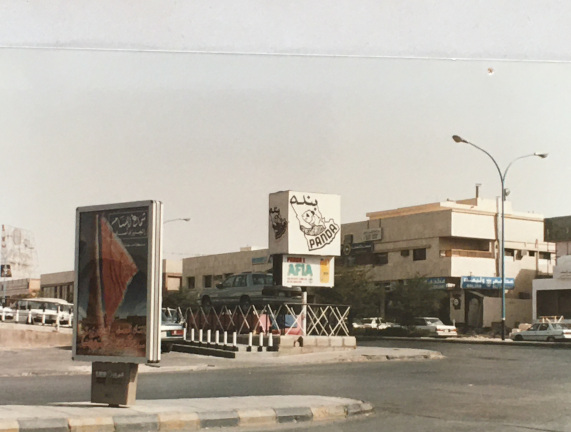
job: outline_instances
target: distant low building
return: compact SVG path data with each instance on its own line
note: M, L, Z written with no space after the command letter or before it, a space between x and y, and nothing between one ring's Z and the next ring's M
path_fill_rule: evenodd
M62 272L43 274L41 276L41 292L42 297L53 298L59 298L67 301L73 304L74 292L74 279L75 275L74 271L65 271L67 272Z
M163 262L163 275L162 279L163 283L163 294L170 292L177 291L181 290L182 282L182 260L168 260L164 259Z
M60 272L43 274L41 276L41 296L49 298L60 298L72 303L74 302L74 285L75 271ZM163 295L167 292L180 290L182 282L182 260L163 260L163 270L162 281Z
M10 301L15 298L32 297L37 295L40 291L40 279L26 278L28 279L6 279L0 282L0 293L3 302Z

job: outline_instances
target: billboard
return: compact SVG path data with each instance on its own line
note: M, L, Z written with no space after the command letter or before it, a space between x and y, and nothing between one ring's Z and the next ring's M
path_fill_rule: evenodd
M7 275L7 269L10 269L10 276L1 275L3 277L11 277L15 279L20 279L35 278L39 277L37 252L33 233L24 229L2 224L1 231L0 256L0 264L4 266L4 271Z
M155 201L135 202L77 208L76 221L75 289L73 352L73 360L135 363L156 362L160 360L161 253L162 203Z
M269 195L269 251L270 255L281 254L328 256L339 256L340 252L341 223L340 218L340 195L287 191L281 191Z
M334 287L334 257L302 256L284 255L282 263L282 285L290 287L294 286L315 287Z

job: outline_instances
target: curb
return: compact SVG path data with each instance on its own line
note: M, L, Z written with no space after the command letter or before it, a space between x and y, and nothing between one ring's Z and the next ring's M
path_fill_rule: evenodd
M398 341L432 342L445 343L492 345L501 345L518 346L522 347L529 346L557 349L571 349L571 342L551 342L517 341L492 339L475 339L453 338L417 337L378 336L357 336L357 341L373 341L377 340Z
M277 408L257 408L223 409L215 411L179 412L174 411L130 413L122 415L98 415L102 411L94 412L90 415L88 409L83 408L83 416L76 416L68 413L69 417L44 417L5 419L0 419L0 432L124 432L155 431L168 432L193 430L209 428L218 428L244 426L273 426L286 423L307 423L325 421L338 421L358 416L371 414L373 410L372 404L355 400L342 404L333 405L329 404L313 406L284 406Z

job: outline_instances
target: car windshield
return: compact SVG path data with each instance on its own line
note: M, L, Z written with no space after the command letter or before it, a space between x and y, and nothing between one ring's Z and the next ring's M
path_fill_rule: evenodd
M365 318L361 321L365 324L369 324L373 322L373 318Z
M429 324L443 324L441 320L437 318L426 318L426 322Z
M161 319L162 323L168 324L171 323L179 323L180 319L179 315L176 310L170 309L163 309L161 315Z
M273 285L273 277L272 275L264 274L253 274L252 277L254 286L255 285Z
M555 324L552 324L553 329L558 330L562 330L570 327L567 326L569 325L566 325L558 323L553 323Z

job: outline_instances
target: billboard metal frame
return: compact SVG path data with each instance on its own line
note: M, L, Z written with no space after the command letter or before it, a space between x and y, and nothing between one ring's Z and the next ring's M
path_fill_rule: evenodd
M143 363L156 363L160 361L160 317L162 297L161 283L162 273L162 231L163 207L161 202L151 200L81 207L77 208L76 213L75 275L74 288L74 317L72 355L73 360L97 362ZM88 354L78 353L78 343L79 327L83 316L88 319L87 309L80 313L79 298L84 299L85 294L91 295L90 288L85 286L85 276L81 276L80 272L85 269L79 267L86 264L81 254L85 254L85 244L80 245L81 235L85 236L86 228L81 226L82 217L94 217L97 222L100 215L105 215L110 212L136 212L145 210L147 217L146 234L145 238L147 247L145 259L146 263L146 280L145 355L124 355ZM114 230L107 228L109 238L114 239L117 234ZM98 273L101 268L100 263L96 261L92 265ZM95 235L94 245L100 241ZM127 291L131 278L123 290ZM114 319L105 316L105 320ZM139 271L134 267L132 272ZM115 244L122 244L119 240ZM113 245L117 249L122 247ZM112 339L110 332L108 338Z

